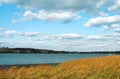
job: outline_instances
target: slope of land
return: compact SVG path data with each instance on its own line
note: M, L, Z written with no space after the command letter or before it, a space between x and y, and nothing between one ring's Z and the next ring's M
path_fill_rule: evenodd
M0 72L0 79L120 79L120 57L119 55L117 56L110 56L94 58L88 58L84 59L76 60L71 61L62 63L58 65L43 65L27 67L15 67L8 69L2 69L1 67Z
M27 54L31 53L40 54L120 54L120 51L96 51L92 52L94 51L90 52L86 52L72 51L57 51L44 49L40 49L28 48L0 48L0 53L19 53L20 55L20 53L24 54L28 53Z

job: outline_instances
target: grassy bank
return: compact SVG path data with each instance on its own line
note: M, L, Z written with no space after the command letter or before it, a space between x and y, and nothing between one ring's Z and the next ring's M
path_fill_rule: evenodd
M0 79L120 79L120 56L106 56L108 57L91 58L76 60L71 61L62 63L58 65L44 65L34 66L26 67L22 67L16 68L18 67L13 67L9 69L2 69L1 67L0 72Z

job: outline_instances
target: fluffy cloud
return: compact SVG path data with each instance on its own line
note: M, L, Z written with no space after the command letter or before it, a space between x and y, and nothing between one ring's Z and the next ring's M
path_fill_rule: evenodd
M105 35L102 35L103 37L107 37L108 38L107 41L114 41L113 43L117 43L117 41L120 41L119 39L120 39L119 37L120 37L120 33L115 32L115 33L111 33L111 34L105 34ZM112 43L112 42L111 43Z
M120 28L115 28L114 31L120 33Z
M4 34L4 36L8 36L8 37L17 35L16 36L31 37L38 37L42 34L39 32L21 32L13 30L6 30Z
M113 4L116 0L89 0L91 1L83 0L71 0L67 1L63 0L38 0L34 1L28 0L3 0L2 3L9 3L14 4L18 7L21 8L23 8L28 11L25 11L22 18L20 19L13 19L13 21L14 23L28 20L35 19L47 21L53 21L60 20L64 20L63 23L69 23L71 20L71 18L77 15L79 16L79 13L82 11L84 11L88 13L96 14L104 16L108 14L100 10L104 7L105 7L110 8L108 7L111 6L115 5ZM34 11L33 10L38 12L31 12ZM106 5L110 5L109 6L107 6Z
M18 32L13 30L8 30L4 33L8 36L11 36L17 34L18 34Z
M118 24L113 24L109 25L105 25L104 27L104 31L105 30L114 29L112 30L118 29L120 25Z
M59 20L63 20L67 21L71 18L74 17L78 17L76 13L70 12L65 12L61 11L55 12L48 12L44 10L40 10L42 11L36 12L36 13L31 11L27 11L24 13L22 18L17 20L13 19L13 21L14 23L19 22L21 22L27 20L35 19L47 21L47 22Z
M116 33L100 35L95 36L93 35L83 35L81 36L80 34L72 33L56 35L50 35L44 34L37 32L20 32L13 30L5 30L7 31L2 31L4 35L16 35L13 37L7 39L11 39L9 40L5 40L5 41L3 40L7 38L2 36L2 38L0 44L1 47L28 47L43 48L47 49L62 50L70 50L75 51L73 50L83 51L100 50L118 50L120 39L119 36L120 38L120 33ZM113 47L110 46L112 45ZM25 41L26 40L28 41Z
M93 0L89 1L85 0L71 0L67 1L63 0L38 0L34 1L28 0L4 0L4 3L10 3L15 4L20 7L22 7L26 9L30 9L45 10L70 10L79 11L84 9L88 11L96 10L99 9L104 5L109 2L115 2L113 1L105 0L99 1L101 0Z
M112 11L120 8L120 0L116 0L115 4L108 8L109 11Z
M82 39L84 37L78 34L72 33L68 33L70 34L63 34L55 36L54 37L54 38L59 39L70 39L68 40L73 39Z
M85 38L88 40L94 40L92 41L99 40L104 41L105 40L109 40L111 38L106 36L101 35L100 37L100 35L96 36L95 36L90 35Z
M104 28L104 30L109 30L111 28L107 25L105 25Z
M60 41L65 40L80 40L84 37L80 35L75 33L67 33L69 34L65 34L55 35L48 35L45 37L44 35L45 39L46 40L62 40ZM37 40L38 40L38 39L37 38ZM39 40L40 40L40 39L39 38Z
M22 36L32 37L36 37L41 35L41 33L37 32L27 32L21 35L24 35Z
M112 24L119 22L120 22L120 15L115 15L113 16L101 17L93 18L89 20L87 20L89 21L85 23L85 25L86 27L97 26L105 25Z
M18 37L22 37L20 36L28 38L31 37L30 39L31 41L31 39L36 41L37 39L39 41L44 40L48 40L46 41L52 40L56 41L59 40L60 41L65 40L69 41L70 40L75 40L73 41L78 40L87 40L96 41L94 40L99 41L103 41L117 39L120 37L120 33L118 32L120 32L120 28L116 26L118 25L115 24L110 27L114 26L112 27L114 27L114 31L116 31L116 33L107 34L101 35L95 35L97 36L91 35L89 35L85 36L87 35L82 35L74 33L63 34L55 35L49 35L38 32L21 32L13 30L10 30L2 31L2 37L3 35L6 36L13 36L13 35Z

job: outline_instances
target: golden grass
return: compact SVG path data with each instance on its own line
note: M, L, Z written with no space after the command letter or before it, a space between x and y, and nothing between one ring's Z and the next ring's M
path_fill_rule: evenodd
M106 57L92 58L88 58L84 59L76 60L71 61L62 63L58 65L54 65L48 66L50 65L46 66L48 65L41 66L43 65L37 66L25 67L21 67L19 68L15 67L8 69L0 69L0 79L120 79L120 56L108 56Z

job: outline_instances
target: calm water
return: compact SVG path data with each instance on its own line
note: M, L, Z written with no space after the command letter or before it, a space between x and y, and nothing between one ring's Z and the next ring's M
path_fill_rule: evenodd
M103 56L107 56L109 54L0 54L0 65L7 65L22 64L35 64L50 63L58 63L67 61L72 60L84 58L97 57Z

